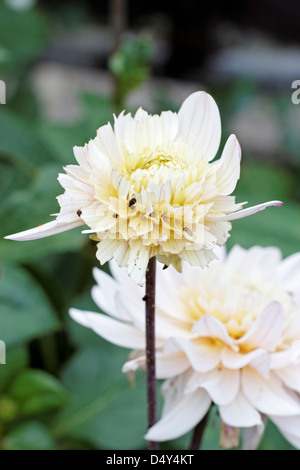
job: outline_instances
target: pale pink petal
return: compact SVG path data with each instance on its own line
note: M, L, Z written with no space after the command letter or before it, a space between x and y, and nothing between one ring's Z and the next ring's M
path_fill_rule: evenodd
M239 143L235 135L231 135L228 139L226 143L220 160L215 163L217 169L216 172L216 183L218 190L219 194L223 195L227 195L231 194L234 190L236 186L238 180L240 176L240 167L241 151Z
M261 415L249 401L245 395L241 391L236 397L230 404L226 405L219 406L219 412L222 420L228 425L235 427L249 427L262 424Z
M31 229L14 234L4 237L4 238L12 240L21 241L25 241L43 238L46 237L64 232L84 224L81 219L77 218L79 219L74 221L66 224L59 223L55 220Z
M127 315L134 324L140 331L145 331L145 302L141 300L137 300L123 293L117 292L115 296L115 300L117 308L122 315ZM180 334L182 330L171 323L162 318L160 315L156 314L155 329L155 333L157 344L164 345L166 340L172 335Z
M108 262L110 271L115 279L117 280L119 284L122 288L123 292L127 292L130 293L130 297L134 298L138 300L142 299L145 293L145 289L142 287L137 285L129 275L127 270L125 267L121 268L116 261L112 260Z
M188 370L175 377L173 377L164 381L161 387L161 392L163 399L162 418L166 415L181 402L184 396L184 391L186 384L191 374L191 370Z
M222 349L221 360L224 366L230 369L241 369L246 366L249 365L254 368L260 373L265 376L268 376L270 364L270 354L263 349L258 348L248 353L243 354L235 352L231 349L226 347Z
M119 346L131 349L145 349L145 335L134 326L115 320L105 315L93 313L93 312L82 311L75 309L69 309L70 316L77 322L92 329L96 333L108 341Z
M213 159L219 147L221 135L221 124L219 110L213 98L208 94L204 92L197 92L190 95L183 103L178 113L179 127L178 135L183 141L187 143L197 151L199 160L205 160L209 161Z
M187 383L185 393L189 393L198 388L203 388L207 391L214 403L218 405L225 405L231 403L235 398L239 391L240 385L240 376L239 371L219 367L209 372L203 373L195 372Z
M269 201L269 202L250 207L230 214L223 216L218 217L214 217L206 216L207 220L224 221L231 221L246 217L252 215L256 213L264 210L268 207L274 206L278 207L282 206L283 202L279 201Z
M279 249L275 247L266 247L255 246L247 250L244 249L237 245L230 250L225 263L233 269L237 270L256 280L269 280L274 277L276 271L280 265L281 259L281 253Z
M242 386L245 394L249 400L258 410L267 415L271 414L277 416L290 416L300 413L300 401L293 392L287 390L280 379L271 371L268 379L263 378L259 373L250 367L246 367L242 372Z
M276 373L284 383L287 387L298 392L300 392L300 364L294 364L296 365L291 365L287 367L276 369Z
M210 407L211 401L206 391L202 389L183 397L181 401L172 409L159 421L152 427L148 431L145 438L150 441L155 441L159 442L174 439L186 433L194 427L205 415Z
M291 364L292 357L293 351L290 349L286 350L277 352L274 352L270 354L271 361L270 365L270 369L276 369L285 367Z
M93 287L91 291L91 295L94 301L98 307L106 313L124 321L132 321L129 315L120 310L117 306L115 297L118 290L122 290L122 286L114 279L110 276L98 268L93 268L93 274L95 279L98 285Z
M274 301L267 305L267 307L261 312L248 332L238 340L235 342L240 345L246 345L253 348L257 347L266 349L269 351L273 351L278 345L284 326L284 312L280 303Z
M232 339L229 335L223 323L218 319L212 316L208 315L204 315L195 322L191 332L195 333L199 337L208 337L214 339L218 339L229 346L234 350L238 351L239 348L235 345Z
M183 373L190 367L190 363L188 359L184 353L180 351L168 354L158 352L156 355L156 375L158 379L167 379L178 375Z
M300 415L295 416L290 416L286 417L282 416L268 416L274 423L278 428L283 435L292 445L298 449L300 449Z
M210 340L203 339L198 340L196 344L189 340L185 338L179 337L173 337L167 341L164 352L169 353L175 351L183 351L186 355L190 362L194 370L201 372L206 372L215 368L219 363L221 354L222 346L212 344Z
M278 268L277 274L277 278L282 284L286 289L288 291L294 294L298 305L300 305L300 287L299 289L300 283L300 253L296 253L283 260Z
M245 428L244 430L243 439L243 450L256 450L258 447L262 439L264 433L265 427L265 423L263 422L263 423L259 425L254 426ZM263 421L265 421L267 419L262 416Z

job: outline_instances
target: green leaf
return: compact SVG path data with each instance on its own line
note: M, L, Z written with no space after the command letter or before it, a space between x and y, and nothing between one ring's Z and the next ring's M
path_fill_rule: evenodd
M28 187L12 192L3 205L0 216L0 236L4 236L31 228L50 221L49 214L56 212L60 209L55 198L64 191L57 181L58 169L58 165L50 165L41 168L37 173L36 177ZM43 239L23 242L6 240L0 239L0 258L21 261L31 261L51 253L63 251L71 251L78 250L89 238L80 233L82 229L74 229L70 232L67 232Z
M38 370L24 370L13 382L8 392L11 398L12 398L19 404L19 414L24 415L33 414L58 408L62 406L66 402L68 395L65 389L58 380L46 372Z
M283 437L278 429L272 422L268 420L265 432L262 440L260 445L258 449L261 450L295 450L293 446Z
M268 208L264 211L246 218L234 221L230 239L228 241L227 245L229 248L236 244L238 244L245 248L249 248L254 245L267 246L276 246L280 248L284 257L299 251L300 245L300 219L299 215L300 209L300 205L290 201L286 201L283 206L278 208L274 207ZM257 203L251 197L251 205ZM245 200L242 197L238 200Z
M2 446L4 450L54 450L54 442L47 428L40 423L35 421L31 421L21 425L17 427L7 435L3 441Z
M6 109L4 111L2 106L1 108L0 119L0 153L9 157L16 163L14 164L21 166L30 176L30 172L35 170L34 164L42 164L50 161L50 156L46 148L42 143L36 132L35 127L33 124L18 116Z
M37 336L48 333L56 329L59 325L54 312L47 298L42 290L25 270L7 262L0 262L0 311L1 339L5 342L7 346L14 345L27 341Z
M45 17L40 10L33 8L26 11L19 11L8 7L1 2L0 5L0 41L2 52L0 59L0 72L20 73L20 69L39 54L45 45L49 34L49 28Z
M72 397L70 401L55 420L53 428L53 435L60 439L74 437L83 439L93 444L99 448L112 449L133 449L145 447L143 436L146 431L146 406L144 380L144 374L138 374L136 388L131 388L126 377L121 373L121 368L128 354L125 350L100 340L103 345L85 349L75 356L63 373L62 380Z
M13 379L19 372L25 368L28 363L28 355L27 350L23 347L18 347L12 348L7 349L6 354L6 365L0 365L0 393L3 393L7 388L10 383ZM1 312L0 315L1 318Z

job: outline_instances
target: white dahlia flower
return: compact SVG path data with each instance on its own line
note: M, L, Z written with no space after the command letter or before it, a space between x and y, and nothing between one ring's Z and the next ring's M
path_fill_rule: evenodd
M240 211L243 204L235 204L235 198L230 195L234 190L240 175L240 146L234 134L229 137L219 160L211 163L219 147L221 132L221 124L218 108L212 97L204 92L196 92L186 99L177 114L170 111L152 116L140 108L134 116L122 113L115 118L114 127L109 124L99 127L96 137L83 147L75 147L74 152L78 165L69 165L64 168L66 174L60 174L58 180L65 190L64 194L58 197L60 211L55 220L33 229L6 237L15 240L28 240L44 237L68 230L80 225L86 225L90 228L82 233L92 233L92 238L98 242L97 258L103 263L114 258L120 266L127 267L129 275L139 284L143 284L148 260L154 256L166 265L173 264L180 272L182 260L204 267L215 257L214 250L216 245L223 245L227 240L231 226L230 220L250 215L272 205L281 205L280 201L273 201Z
M147 432L146 439L156 441L166 441L182 435L194 427L204 416L213 402L217 405L223 423L231 427L244 428L248 447L255 447L262 434L265 415L274 422L288 441L300 449L300 253L295 254L282 261L280 251L272 247L268 248L254 247L248 250L235 246L228 255L220 248L219 261L214 260L208 268L203 270L183 262L183 274L179 274L171 267L164 271L158 269L156 313L156 348L157 378L165 379L162 389L165 400L162 419ZM119 268L111 261L110 267L115 279L95 268L94 274L98 284L92 291L93 300L107 315L71 309L70 314L74 320L90 328L110 342L134 350L123 368L124 373L145 367L145 324L143 315L143 290L128 277L125 270Z

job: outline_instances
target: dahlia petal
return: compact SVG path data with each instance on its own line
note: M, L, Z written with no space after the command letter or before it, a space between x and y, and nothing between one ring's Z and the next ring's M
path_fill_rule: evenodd
M88 145L86 144L82 147L78 146L74 146L73 148L73 152L76 159L81 168L88 173L90 172L91 168L91 167L88 160Z
M243 450L256 450L260 443L264 434L265 426L264 421L262 424L250 427L248 427L244 429L243 440Z
M97 245L97 249L96 256L102 265L113 258L114 256L115 251L118 249L119 245L119 241L114 239L105 239L100 241Z
M146 271L150 256L149 257L150 249L143 245L143 240L131 240L130 245L130 252L128 260L128 273L137 284L142 285L144 284Z
M213 402L219 405L225 405L231 403L235 398L239 391L240 385L240 375L238 370L231 370L224 368L219 368L219 367L209 372L203 373L194 373L188 382L184 393L190 393L199 388L204 388L210 396Z
M296 299L297 304L300 305L300 291L299 287L300 283L300 253L295 253L282 261L279 266L277 272L277 278L283 285L288 291L293 293Z
M146 440L159 442L174 439L184 434L194 427L205 415L210 407L211 401L206 391L202 389L183 397L181 401L153 426L149 429L145 437Z
M274 350L277 346L284 327L284 311L280 303L274 301L267 305L267 307L261 312L248 332L238 340L237 339L236 344L267 349L269 351Z
M270 362L270 354L263 349L258 348L248 353L242 354L234 351L230 348L223 348L221 356L221 360L224 366L229 369L241 369L246 366L249 365L254 368L261 374L267 377L269 372Z
M218 108L213 98L208 94L204 92L197 92L190 95L183 103L178 113L179 128L178 135L182 140L195 149L195 153L201 161L202 159L209 161L213 159L219 147L221 135L221 122Z
M121 152L117 141L116 136L110 123L102 126L97 130L97 136L94 141L99 149L103 154L108 156L112 162L117 165L122 163L124 159L123 153Z
M98 285L94 286L91 291L91 295L94 301L98 307L106 313L117 318L121 320L127 321L131 321L131 318L124 312L117 308L115 296L119 290L124 291L122 286L117 281L107 274L98 268L93 268L93 274L95 279Z
M270 356L271 359L270 368L276 370L276 369L285 367L291 364L291 361L293 352L291 349L287 349L287 350L276 352L271 353Z
M280 378L284 383L287 387L298 392L300 392L300 364L296 364L290 366L278 369L276 369L276 375L280 377Z
M274 423L278 428L285 438L296 448L300 449L300 415L296 416L290 416L286 417L282 416L268 416Z
M291 416L300 413L300 402L296 398L295 394L287 390L280 379L271 370L270 375L268 380L263 377L256 371L249 367L245 367L242 372L242 387L245 394L249 400L258 410L267 415L271 414L277 416Z
M216 257L213 251L211 250L186 250L179 253L180 258L186 261L193 266L199 266L203 268L207 266L212 260L216 259Z
M241 151L239 143L235 135L231 135L228 139L226 143L220 160L216 162L216 172L217 176L216 183L218 190L219 194L226 195L231 194L234 190L236 186L238 180L240 176L240 169Z
M128 274L127 269L123 267L122 269L120 266L120 260L116 261L112 260L109 263L109 268L114 278L118 282L120 286L122 286L124 292L130 293L130 296L138 300L142 299L144 295L144 288L136 284ZM124 244L124 250L126 244L126 251L128 246L126 242ZM116 253L114 257L116 260Z
M211 341L206 339L198 340L196 344L189 340L185 338L181 337L171 337L167 342L165 346L164 352L167 353L175 351L183 351L186 355L190 362L193 369L199 372L206 372L215 368L219 364L220 360L222 347L211 343Z
M269 201L269 202L250 207L224 216L218 217L211 217L207 216L208 221L209 220L224 221L231 221L246 217L248 216L264 210L268 207L274 206L278 207L282 206L283 202L279 201Z
M59 223L55 220L31 229L14 234L4 237L4 238L12 240L21 241L27 241L46 237L64 232L84 224L81 219L77 218L79 219L74 221L66 224L62 223Z
M238 347L234 343L232 339L229 335L223 323L218 319L212 316L208 315L204 315L197 320L194 324L192 331L194 333L199 337L208 337L214 339L218 339L229 346L234 350L238 351Z
M274 278L274 274L280 265L282 256L280 250L275 247L270 247L264 248L256 245L248 250L246 250L237 245L232 248L227 257L226 264L232 268L237 270L256 280L268 280Z
M188 359L185 354L180 351L168 354L158 352L156 355L156 373L157 379L167 379L178 375L183 373L190 367L190 363Z
M105 315L86 311L82 311L72 308L69 312L70 316L77 322L92 329L96 333L108 341L119 346L131 349L145 349L145 335L134 326L115 320Z
M262 424L261 416L255 408L249 401L245 395L241 391L231 403L227 405L223 405L219 406L219 412L222 420L228 425L236 427L249 427Z

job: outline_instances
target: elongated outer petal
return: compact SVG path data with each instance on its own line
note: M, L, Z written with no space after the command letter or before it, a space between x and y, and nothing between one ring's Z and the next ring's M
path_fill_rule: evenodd
M236 341L236 344L267 349L269 351L273 351L277 346L283 330L284 322L284 314L282 306L277 302L274 301L269 304L259 315L250 329L243 337Z
M292 417L276 416L269 416L269 417L279 429L285 438L294 446L300 450L300 415Z
M183 103L178 113L179 126L178 135L181 139L195 149L199 155L199 161L204 160L209 161L213 159L219 147L221 135L221 122L218 108L213 98L208 94L204 92L197 92L190 95Z
M249 401L245 395L240 391L236 398L228 405L223 405L219 406L219 412L222 419L225 423L231 426L238 427L249 427L262 424L261 416L255 408Z
M69 312L71 317L77 322L92 329L99 335L108 341L119 346L131 349L145 349L145 335L133 326L113 319L105 315L93 313L93 312L82 311L72 308Z
M286 389L280 379L271 370L270 375L268 380L263 377L256 371L248 366L242 370L242 388L249 401L261 412L268 415L283 416L290 416L300 414L300 401L294 393Z
M214 339L218 339L229 346L234 350L238 351L239 348L235 345L232 339L229 335L223 323L218 319L214 317L208 315L204 315L196 321L191 331L196 334L198 338L199 337L208 337Z
M147 440L160 442L174 439L184 434L194 427L204 416L210 407L211 401L209 396L205 390L201 389L181 398L183 399L159 421L154 426L150 428L145 437Z
M4 237L4 238L12 240L21 241L27 241L46 237L64 232L84 224L79 218L78 220L65 224L59 223L55 220L31 229L14 234Z
M231 135L228 139L225 145L222 155L220 159L216 164L217 169L216 174L217 175L216 182L219 194L226 195L231 194L234 190L236 186L238 180L240 176L240 167L241 151L239 143L235 135Z
M279 201L270 201L265 203L254 206L229 214L225 216L217 217L212 217L206 216L207 220L224 221L231 221L246 217L252 215L256 213L264 210L268 207L274 206L278 207L282 206L283 202Z

